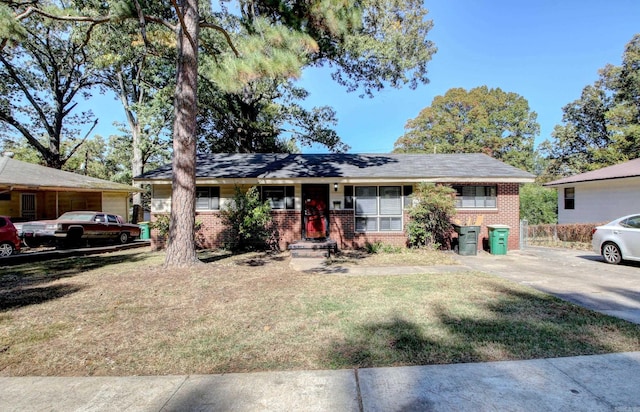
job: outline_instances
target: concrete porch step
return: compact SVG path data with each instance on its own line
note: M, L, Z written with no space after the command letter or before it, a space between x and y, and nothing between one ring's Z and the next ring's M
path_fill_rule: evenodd
M292 249L291 252L291 258L329 258L330 254L329 250L323 249L314 250L306 249Z
M333 253L337 253L337 241L329 239L325 239L323 240L301 240L293 243L288 246L289 249L293 258L300 257L329 257Z

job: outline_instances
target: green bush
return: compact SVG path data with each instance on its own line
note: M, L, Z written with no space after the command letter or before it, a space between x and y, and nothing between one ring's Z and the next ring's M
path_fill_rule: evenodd
M150 229L156 229L158 232L158 237L162 239L168 239L169 232L170 228L170 215L168 214L155 215L156 218L155 221L149 223ZM197 236L197 232L202 228L202 222L196 220L194 223L194 232L196 232L196 238Z
M167 214L163 214L161 215L156 215L155 221L150 222L149 225L150 229L156 229L160 238L167 238L169 233L170 220L170 216Z
M388 253L387 254L399 253L403 250L401 247L385 244L380 241L375 241L374 243L366 242L364 248L368 254Z
M435 249L442 248L450 243L452 230L451 219L456 214L455 203L455 191L448 186L438 185L423 182L417 187L412 196L412 204L409 210L409 220L406 227L410 247L431 247Z
M263 249L268 247L269 240L273 231L271 227L272 219L270 206L268 202L261 201L257 188L253 187L244 193L240 187L236 186L233 200L226 205L221 211L222 222L227 226L226 242L225 247L233 251L241 251Z
M546 188L536 183L531 183L522 185L520 192L520 218L528 221L530 225L547 224L553 224L557 222L557 193L556 189Z

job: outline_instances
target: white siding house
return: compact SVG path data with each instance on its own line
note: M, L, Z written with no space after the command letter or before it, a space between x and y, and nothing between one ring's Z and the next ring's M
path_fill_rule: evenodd
M558 224L583 223L598 223L607 222L619 217L630 214L640 213L640 158L627 162L593 171L580 174L547 183L545 186L558 188Z

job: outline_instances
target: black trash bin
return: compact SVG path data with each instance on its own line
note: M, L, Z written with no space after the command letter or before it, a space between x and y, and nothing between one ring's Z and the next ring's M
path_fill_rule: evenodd
M461 255L477 255L477 249L479 233L481 228L480 226L463 226L454 224L454 229L458 235L457 253Z

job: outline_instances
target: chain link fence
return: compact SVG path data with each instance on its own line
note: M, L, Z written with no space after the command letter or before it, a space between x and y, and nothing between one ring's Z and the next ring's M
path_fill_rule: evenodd
M520 220L520 248L524 249L529 246L556 246L585 249L590 249L591 245L592 234L595 227L604 223L572 224L549 224L531 225L525 220Z

